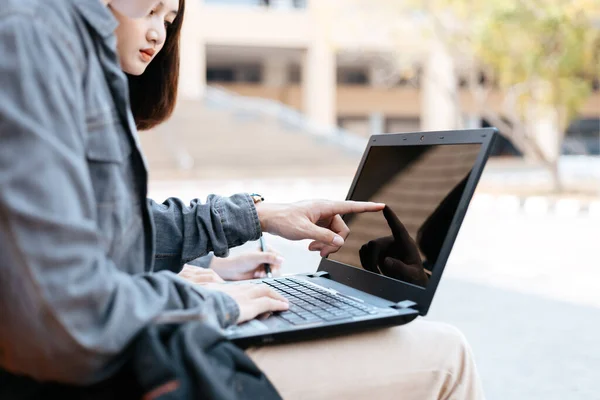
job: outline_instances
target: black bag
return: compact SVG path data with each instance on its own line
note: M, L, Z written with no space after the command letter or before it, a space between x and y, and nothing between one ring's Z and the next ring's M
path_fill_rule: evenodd
M216 330L201 322L189 322L184 324L155 325L147 328L134 339L127 350L127 361L119 373L103 382L84 388L52 383L39 383L28 378L16 376L0 370L0 400L19 400L45 398L59 398L67 400L134 399L155 400L206 399L230 400L239 399L282 399L268 379L242 350L227 340Z

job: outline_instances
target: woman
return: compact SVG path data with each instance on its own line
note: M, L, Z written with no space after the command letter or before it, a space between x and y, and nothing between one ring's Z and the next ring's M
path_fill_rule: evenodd
M117 44L121 65L128 79L132 111L137 128L141 131L148 130L166 120L172 113L176 103L179 72L179 42L185 5L184 1L169 0L164 2L151 10L149 14L139 19L128 18L116 11L111 10L120 23L116 33L118 40ZM278 276L283 259L274 251L264 252L256 251L226 258L215 257L211 254L185 265L179 275L195 282L216 282L224 280L240 280L265 277L264 263L270 264L273 275ZM162 24L165 29L156 29ZM211 269L200 269L196 266L203 267Z
M462 335L454 329L445 325L417 320L406 326L310 342L249 349L247 353L267 374L284 398L384 398L399 397L407 399L453 398L460 399L481 398L482 394L470 351ZM175 1L163 2L170 7L153 11L145 17L135 20L116 14L121 24L116 32L122 68L128 75L135 121L139 129L149 129L168 118L175 106L178 77L179 45L183 0L180 0L177 17L170 11L176 6ZM163 23L155 22L161 18Z

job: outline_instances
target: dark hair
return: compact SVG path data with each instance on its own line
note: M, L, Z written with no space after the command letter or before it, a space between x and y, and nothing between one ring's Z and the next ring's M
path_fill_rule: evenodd
M141 75L137 76L127 74L129 86L131 108L136 125L139 130L147 130L163 122L170 117L175 107L179 79L180 49L180 37L184 11L184 0L179 0L179 8L177 16L173 22L167 29L167 34L164 46Z

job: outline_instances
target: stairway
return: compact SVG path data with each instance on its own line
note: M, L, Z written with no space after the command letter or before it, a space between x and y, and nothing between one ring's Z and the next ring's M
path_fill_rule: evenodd
M233 179L277 177L353 176L362 155L357 151L346 150L328 139L283 126L281 122L271 116L223 108L211 107L200 101L180 101L172 117L165 123L150 131L140 133L141 144L149 165L151 179L158 180L189 179L193 180L208 179ZM191 156L190 162L187 169L180 168L179 160Z

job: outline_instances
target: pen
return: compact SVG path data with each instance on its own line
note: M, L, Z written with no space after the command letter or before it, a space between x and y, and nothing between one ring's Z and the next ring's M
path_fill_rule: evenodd
M265 263L264 266L267 277L268 278L272 278L273 276L271 272L270 265L271 264ZM260 239L260 241L261 251L265 252L267 251L266 246L266 244L263 236L261 234Z

